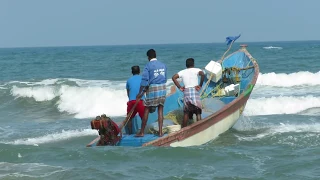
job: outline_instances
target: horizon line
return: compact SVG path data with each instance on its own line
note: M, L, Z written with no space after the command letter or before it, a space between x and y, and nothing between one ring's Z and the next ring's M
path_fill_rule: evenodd
M25 48L50 48L69 47L85 47L112 46L137 46L156 45L174 45L193 44L225 44L225 42L198 42L186 43L181 42L183 43L147 43L133 44L135 43L129 44L105 44L97 45L99 44L93 45L62 45L36 46L20 46L4 47L0 47L0 49L6 49ZM305 42L316 41L320 41L320 40L288 40L276 41L273 40L269 41L240 41L234 42L238 44L244 43L242 44L251 43L263 43L282 42Z

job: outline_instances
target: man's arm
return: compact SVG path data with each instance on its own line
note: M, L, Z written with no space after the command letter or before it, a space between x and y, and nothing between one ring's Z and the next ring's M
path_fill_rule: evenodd
M127 95L129 99L129 84L127 80L126 85Z
M204 78L205 76L203 71L199 71L199 74L201 77L199 86L202 87L204 80Z
M184 91L184 87L181 87L181 86L177 80L179 77L178 73L177 75L176 73L172 78L173 81L176 86L182 91Z
M141 92L146 91L146 86L150 85L149 84L149 72L148 65L146 65L144 69L142 74L142 78L140 86L140 89L138 94L136 98L136 99L140 99L141 98L143 94L143 93Z
M198 92L201 88L203 84L205 75L204 76L204 72L200 70L198 73L199 76L201 76L199 85L195 87Z

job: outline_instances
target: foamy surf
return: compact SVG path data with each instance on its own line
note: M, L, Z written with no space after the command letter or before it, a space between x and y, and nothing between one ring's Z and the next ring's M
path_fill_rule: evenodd
M7 142L1 142L5 144L24 145L30 145L37 146L40 144L50 143L54 142L67 140L73 138L87 136L98 135L97 131L96 130L88 129L85 129L81 130L66 130L68 131L63 130L60 132L37 137L29 138L18 139L13 141Z
M267 47L263 47L263 49L269 49L267 50L274 49L279 49L277 50L284 49L282 47L278 47L270 46L265 46Z
M251 136L244 136L236 135L239 140L242 141L254 141L266 138L270 138L277 139L276 143L283 144L291 145L294 146L299 143L304 142L305 146L318 146L320 143L317 139L319 139L320 135L320 124L318 123L301 124L297 124L279 123L280 124L266 125L269 127L263 127L264 130L260 131L261 132ZM296 134L293 138L292 133Z
M308 96L297 97L293 96L280 96L276 97L266 98L249 99L247 103L246 107L244 111L244 115L250 116L261 115L285 114L297 114L301 112L311 108L320 107L320 97Z
M12 85L10 92L15 99L20 98L29 98L33 99L37 102L50 101L55 99L57 100L56 105L57 109L61 112L65 112L75 116L75 118L91 118L101 114L106 114L109 116L125 116L126 112L128 97L125 88L126 81L94 80L70 79L50 79L37 82L25 82L13 81L8 84ZM172 80L167 80L167 93L170 93L170 87L173 83ZM66 85L74 82L75 85Z
M26 179L33 178L31 179L45 178L52 175L56 173L60 173L68 169L60 166L54 166L48 165L41 163L16 163L0 162L0 178L8 179L12 179L13 177Z
M55 100L55 107L60 112L64 112L74 116L76 118L92 118L101 114L106 114L109 116L126 116L126 104L128 100L125 88L125 81L95 80L69 79L48 79L37 82L22 82L14 81L10 82L12 86L10 91L13 98L32 98L37 102L50 101ZM316 98L315 93L320 85L320 71L316 73L306 72L299 72L287 74L283 73L270 73L260 74L255 88L245 110L244 114L249 116L256 115L285 114L295 114L314 107L320 107L318 98ZM173 81L172 80L167 80L168 94ZM311 98L306 98L306 94L315 95ZM301 96L305 98L300 98L295 96ZM289 89L287 87L296 87ZM75 85L70 85L71 82ZM22 83L24 85L18 85Z
M290 74L282 73L273 73L275 72L270 73L266 73L264 74L260 73L258 78L257 81L257 85L273 86L282 87L289 87L305 85L311 86L320 85L320 71L315 73L304 71L300 71L302 72L288 73Z

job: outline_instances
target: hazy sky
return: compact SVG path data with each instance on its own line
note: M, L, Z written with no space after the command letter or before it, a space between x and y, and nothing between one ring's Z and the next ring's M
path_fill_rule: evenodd
M83 45L139 44L178 43L219 42L224 42L226 36L242 34L238 42L255 41L277 41L300 40L320 40L320 14L319 10L320 0L217 0L112 0L0 0L0 47L58 46Z

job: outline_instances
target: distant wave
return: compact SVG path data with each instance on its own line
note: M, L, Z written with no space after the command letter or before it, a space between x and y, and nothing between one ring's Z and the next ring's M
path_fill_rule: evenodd
M268 47L263 47L263 49L279 49L279 50L284 48L280 47L276 47L272 46L266 46Z
M307 72L305 71L301 71L303 72L289 73L291 74L279 73L273 73L275 72L270 73L266 73L264 74L260 73L257 82L258 85L274 86L281 87L288 87L304 85L314 86L315 85L320 85L320 71L316 73Z
M299 112L300 115L307 115L316 116L320 116L320 107L312 107L314 108L310 108L303 111Z
M261 115L284 114L298 114L302 112L311 108L315 108L320 107L320 97L308 96L297 97L293 96L280 96L276 97L266 98L249 99L247 103L246 107L243 114L248 116Z
M13 141L7 142L0 142L6 144L25 145L30 145L37 146L40 144L50 143L60 141L67 140L71 138L79 137L88 136L98 135L98 132L96 130L88 129L85 129L81 130L70 130L66 131L62 130L62 132L59 132L42 136L30 138L18 139Z
M277 138L276 144L277 143L282 144L286 144L294 146L301 145L305 147L306 146L319 146L319 141L316 139L319 139L320 135L319 136L320 130L320 124L318 123L299 124L295 124L279 123L281 124L271 125L267 126L269 127L263 127L263 129L267 129L259 133L254 136L241 136L237 135L238 139L244 141L253 141L257 139L268 138L268 137ZM286 136L275 136L278 135L283 134L286 133L296 133L295 137L290 136L292 135ZM302 134L297 134L297 133L301 133Z

